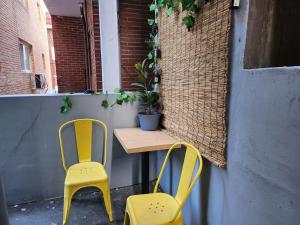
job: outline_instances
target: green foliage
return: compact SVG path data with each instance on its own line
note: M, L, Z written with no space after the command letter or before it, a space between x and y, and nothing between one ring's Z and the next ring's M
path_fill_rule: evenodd
M105 99L102 101L101 106L106 109L109 107L108 95L107 90L105 94Z
M156 9L156 5L155 4L151 4L149 7L150 12L151 11L155 11Z
M197 1L193 0L158 0L158 5L160 8L167 7L166 13L169 17L171 15L174 10L174 8L178 8L181 3L181 5L182 11L186 11L188 12L188 16L187 16L182 19L182 23L187 27L189 31L194 26L195 20L195 14L199 12L200 9L198 5L194 3Z
M191 27L193 27L195 20L194 22L194 17L190 16L187 16L183 18L182 22L188 29L189 31Z
M150 114L153 113L153 108L157 106L159 97L158 93L153 90L153 85L154 81L152 77L148 77L148 73L146 69L146 65L147 59L146 59L141 63L139 63L135 64L135 68L138 75L138 82L134 83L131 85L137 88L138 88L138 92L142 103L146 109L146 113Z
M106 109L109 107L109 103L107 99L106 99L102 101L101 106Z
M166 11L166 13L169 17L171 15L173 11L173 7L171 6L170 5Z
M124 103L129 103L127 102L134 103L137 99L135 94L130 94L126 93L123 89L117 88L115 88L113 92L118 94L115 101L111 106L112 107L116 105L122 105ZM106 92L106 99L103 100L101 106L106 109L110 106L109 105L108 96Z
M155 41L151 39L147 40L146 43L147 43L149 48L153 50L158 47L157 46L157 45Z
M148 54L148 58L149 60L153 59L154 55L153 57L153 52L149 52Z
M70 97L68 96L64 96L63 99L64 105L60 107L60 111L63 115L64 114L68 113L71 109L73 105L73 104Z
M194 3L196 1L192 0L181 0L182 7L182 11L187 11L191 12L196 13L199 11L199 7Z
M111 106L112 108L115 104L122 105L124 103L132 102L130 103L132 103L136 101L136 95L134 94L129 94L122 89L118 88L116 88L115 87L114 92L118 94L118 96L117 96L115 101Z
M148 25L151 26L155 23L155 20L153 19L148 19L147 22L148 20Z

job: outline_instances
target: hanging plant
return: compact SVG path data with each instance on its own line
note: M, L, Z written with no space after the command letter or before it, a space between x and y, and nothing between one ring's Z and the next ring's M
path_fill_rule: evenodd
M60 111L63 115L64 114L68 113L71 109L73 105L71 98L68 96L64 96L63 99L64 105L60 107Z
M109 101L108 100L108 95L106 91L106 98L102 101L101 106L106 109L110 106L111 107L115 106L116 104L118 105L122 105L124 103L129 103L127 102L134 103L137 99L137 98L135 94L130 94L126 92L122 89L118 88L115 88L113 92L118 94L114 103L110 105Z
M169 16L173 13L176 8L177 10L181 7L182 12L187 10L188 15L182 18L182 24L186 26L189 32L194 25L195 20L195 16L199 11L200 9L195 0L157 0L157 4L153 3L149 6L149 10L152 11L156 11L157 7L162 8L166 8L166 14ZM149 21L148 19L148 25L152 25L156 22L152 20ZM205 3L209 1L205 0Z
M102 101L101 106L106 109L109 107L108 94L106 90L105 99Z

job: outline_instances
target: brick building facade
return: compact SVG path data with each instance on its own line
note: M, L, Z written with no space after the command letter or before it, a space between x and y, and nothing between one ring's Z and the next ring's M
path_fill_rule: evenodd
M84 33L83 20L79 17L68 17L52 15L54 44L56 53L56 65L58 85L59 92L82 92L86 90L86 62L84 50ZM146 41L149 37L150 28L147 23L147 19L152 17L148 7L151 2L150 0L119 0L119 27L120 49L121 73L121 86L126 90L132 90L131 83L135 81L137 76L134 68L134 64L141 61L146 57L148 53ZM99 9L98 0L85 0L85 10L89 41L89 51L91 63L91 81L93 90L102 90L101 50L100 41L100 32Z
M58 16L52 15L53 37L55 50L56 68L57 79L58 87L58 92L62 93L65 92L82 92L86 90L85 69L84 41L82 21L80 17L68 17Z
M85 17L87 26L89 43L85 43L84 32L83 18L79 17L71 17L56 15L52 15L53 35L56 59L56 69L58 85L58 90L60 93L67 92L83 92L88 89L101 90L102 88L101 60L100 39L99 9L98 4L98 0L86 0L84 9L86 17ZM85 46L88 48L90 56L90 68L87 68L87 62L85 50ZM91 70L91 88L87 88L87 74L89 69Z
M58 92L62 93L67 92L82 92L88 89L87 84L87 68L85 50L86 45L84 35L88 37L88 44L90 63L91 89L96 90L102 90L102 80L99 9L98 0L84 0L85 17L87 26L87 33L84 32L83 20L80 16L80 10L78 6L78 16L51 15L52 19L52 25L46 25L44 14L40 10L40 0L0 0L0 53L0 93L5 94L14 94L33 93L31 82L32 74L46 74L49 89L55 89L57 75L57 80ZM142 61L148 54L146 42L150 29L147 23L147 18L151 17L147 6L152 2L148 0L119 0L119 31L120 47L121 81L122 88L128 90L132 90L131 83L134 82L137 76L134 68L134 64ZM23 41L29 45L31 50L32 69L31 73L22 72L19 45L20 41ZM55 48L55 57L53 54ZM51 21L48 17L48 22Z
M149 33L151 30L147 22L147 18L151 18L154 16L149 11L149 5L153 2L149 0L119 0L119 28L121 60L121 79L122 87L126 90L133 90L131 83L136 82L137 75L134 66L136 63L141 62L146 58L148 53L146 41L149 37Z
M23 1L15 0L1 0L0 3L0 94L28 94L40 91L33 89L32 80L34 74L45 74L48 90L52 90L52 84L49 76L50 72L50 67L48 50L47 33L45 19L45 15L42 6L43 3L38 0ZM24 70L24 59L22 59L23 53L20 51L21 45L26 47L26 51L28 51L30 56L26 62L31 65ZM24 51L23 46L21 51ZM43 92L47 90L42 90Z

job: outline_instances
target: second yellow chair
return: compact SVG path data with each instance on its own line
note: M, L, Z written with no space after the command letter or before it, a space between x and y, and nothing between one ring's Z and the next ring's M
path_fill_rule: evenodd
M181 210L192 189L200 175L203 165L202 158L198 150L193 146L186 143L180 142L173 145L169 150L167 154L154 189L154 193L148 194L130 196L127 200L124 224L125 225L183 225L183 219ZM163 172L165 168L171 153L178 145L186 146L186 151L179 183L177 193L175 197L165 193L157 193L158 187L161 180ZM193 176L197 161L198 161L199 165L194 177Z
M87 187L96 187L102 191L106 210L108 214L110 222L112 219L112 213L110 195L110 191L109 180L106 172L104 168L106 163L107 147L107 128L105 124L101 121L92 119L79 119L75 120L69 121L61 125L59 129L59 137L62 160L63 166L66 172L65 184L64 191L64 199L63 222L64 225L67 224L68 219L70 210L71 202L73 196L79 189ZM68 168L65 161L63 145L62 134L63 129L69 125L74 124L76 140L78 157L79 163L73 165ZM104 160L103 164L96 162L92 162L92 138L93 124L103 127L104 131Z

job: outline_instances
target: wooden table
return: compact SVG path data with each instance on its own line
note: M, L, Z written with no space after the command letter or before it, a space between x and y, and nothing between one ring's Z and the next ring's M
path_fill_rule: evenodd
M129 154L142 153L142 193L149 193L149 152L162 150L169 149L174 143L178 142L178 140L170 136L166 133L160 130L154 131L144 131L139 128L120 128L114 130L114 134L121 144L126 152Z

